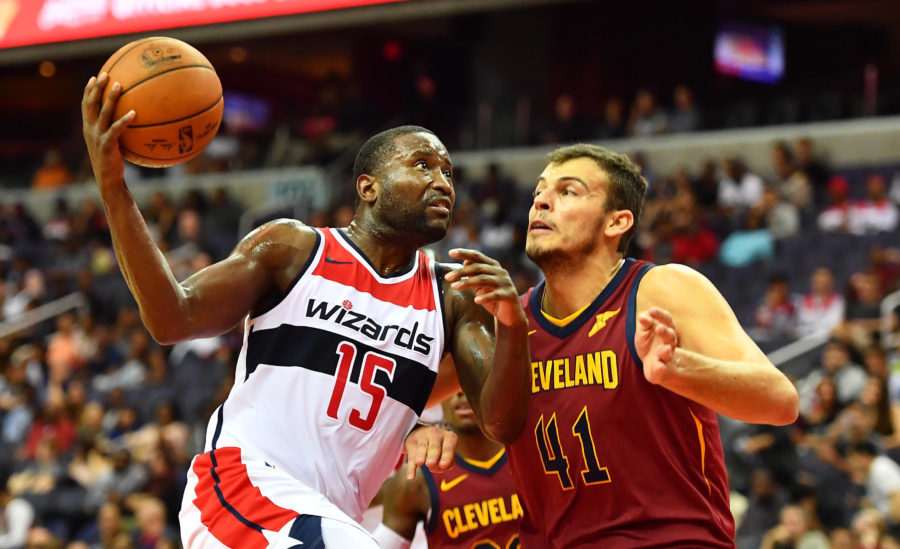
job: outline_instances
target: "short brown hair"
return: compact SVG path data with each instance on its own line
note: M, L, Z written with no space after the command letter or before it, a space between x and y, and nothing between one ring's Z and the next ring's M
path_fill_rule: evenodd
M608 210L627 210L632 212L634 217L634 224L622 237L619 244L618 251L624 253L637 230L638 225L648 184L640 172L640 168L625 155L611 151L601 146L588 144L575 144L556 149L547 156L548 162L558 164L579 158L589 158L594 160L597 164L607 175L610 182L607 201L604 207Z

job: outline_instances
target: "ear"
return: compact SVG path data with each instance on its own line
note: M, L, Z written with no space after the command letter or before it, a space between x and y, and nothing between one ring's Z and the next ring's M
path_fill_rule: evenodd
M380 193L380 180L375 176L367 174L363 174L356 180L356 189L361 201L370 205L374 203Z
M616 210L611 213L603 232L607 237L612 238L624 235L634 224L634 216L632 212L628 210Z

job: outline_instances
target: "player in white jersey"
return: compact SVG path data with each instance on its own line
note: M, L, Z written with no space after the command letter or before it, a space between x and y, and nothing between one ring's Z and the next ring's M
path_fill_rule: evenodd
M84 136L108 219L119 266L139 306L146 327L157 341L165 344L222 333L244 320L244 339L232 391L210 420L205 452L193 459L180 517L185 547L368 549L377 545L355 521L407 449L409 475L421 464L440 470L450 467L455 441L452 434L435 429L412 429L426 401L437 402L462 386L485 433L501 442L514 441L525 424L520 402L528 393L527 323L509 275L496 262L475 251L457 250L449 254L464 265L454 270L427 259L418 249L445 236L455 199L449 154L434 133L415 125L395 128L372 137L359 151L354 168L358 203L353 223L342 229L313 229L293 220L274 221L245 236L229 257L178 283L154 242L125 184L118 138L135 114L111 120L121 87L113 84L106 98L101 93L109 76L104 74L87 82L82 103ZM454 358L438 368L445 351Z

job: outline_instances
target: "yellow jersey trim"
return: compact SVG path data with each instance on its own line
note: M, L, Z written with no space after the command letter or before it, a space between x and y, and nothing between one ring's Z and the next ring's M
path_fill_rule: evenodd
M505 454L505 448L499 451L496 455L489 459L481 461L462 457L463 456L458 456L459 458L464 460L467 463L476 467L485 469L489 469L495 465Z

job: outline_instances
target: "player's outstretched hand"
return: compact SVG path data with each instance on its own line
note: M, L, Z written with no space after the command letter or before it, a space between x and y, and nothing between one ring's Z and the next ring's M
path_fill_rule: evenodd
M415 478L416 467L426 465L431 469L438 471L446 471L454 465L454 453L458 443L458 438L455 433L432 426L423 426L413 430L406 438L404 446L407 457L407 479L411 481Z
M678 335L671 315L665 310L654 307L641 313L637 320L637 328L634 339L635 348L643 363L643 368L646 379L652 383L657 384L663 383L670 372L671 366L678 343Z
M475 295L474 301L483 307L495 317L497 321L506 326L513 326L519 324L527 324L527 319L518 297L518 293L507 271L495 260L486 256L479 251L468 249L454 249L449 251L449 255L455 259L463 260L463 266L446 274L444 278L456 290L472 290Z
M103 98L103 91L107 84L108 74L104 72L97 77L91 77L85 88L81 105L83 122L83 132L90 159L98 184L104 181L118 181L123 179L124 165L119 145L119 137L134 118L136 113L132 110L117 120L112 121L116 103L122 91L121 85L117 82L109 87L109 93Z

